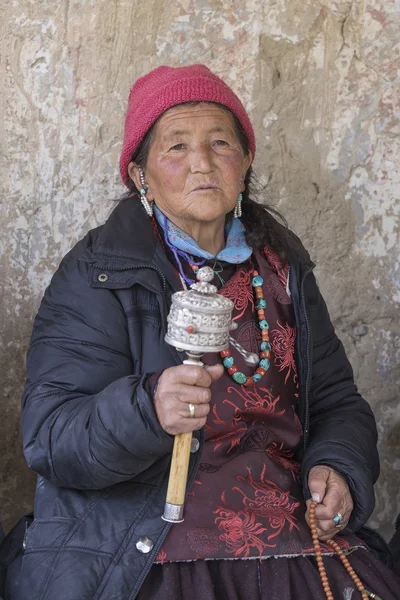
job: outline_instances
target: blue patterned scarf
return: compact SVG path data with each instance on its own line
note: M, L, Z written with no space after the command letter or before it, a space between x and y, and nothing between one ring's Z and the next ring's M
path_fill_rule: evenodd
M173 223L164 215L158 207L154 204L154 213L157 220L164 232L167 244L173 246L180 252L202 258L206 260L213 259L227 262L231 264L239 264L248 260L252 253L252 249L247 245L245 237L245 228L239 219L230 219L225 226L225 231L226 247L215 256L208 252L200 248L196 241Z

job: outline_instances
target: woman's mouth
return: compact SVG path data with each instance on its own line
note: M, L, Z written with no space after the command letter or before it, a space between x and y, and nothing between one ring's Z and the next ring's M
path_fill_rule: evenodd
M201 191L208 190L217 189L217 186L211 185L203 185L205 186L200 186L194 189L193 191Z

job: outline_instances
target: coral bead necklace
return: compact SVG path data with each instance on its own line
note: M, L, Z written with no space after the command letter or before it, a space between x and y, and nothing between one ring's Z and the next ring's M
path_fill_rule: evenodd
M271 354L271 346L269 336L269 325L265 317L265 309L267 305L262 289L263 279L255 269L252 272L251 284L253 288L255 297L255 307L257 311L258 319L258 324L261 330L262 342L261 340L259 355L260 360L259 365L252 376L247 376L242 372L238 368L235 364L230 349L219 352L224 365L235 382L247 386L253 385L259 382L266 373L270 366Z

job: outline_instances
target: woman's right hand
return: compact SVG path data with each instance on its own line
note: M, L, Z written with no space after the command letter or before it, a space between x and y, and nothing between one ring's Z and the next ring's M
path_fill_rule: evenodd
M162 428L171 435L190 432L197 430L204 426L210 409L211 392L210 388L211 384L222 376L224 367L220 364L203 367L192 365L182 365L166 369L159 378L154 398L154 403L157 416ZM190 417L189 403L195 406L195 417Z

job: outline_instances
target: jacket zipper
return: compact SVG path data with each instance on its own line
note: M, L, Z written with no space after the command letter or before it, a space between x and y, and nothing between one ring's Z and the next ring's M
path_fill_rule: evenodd
M305 318L306 326L307 343L306 344L306 362L307 368L305 386L305 406L304 417L303 440L303 450L305 451L308 443L309 429L309 400L310 378L311 371L310 358L310 325L307 311L305 303L304 284L306 277L312 270L314 266L309 266L305 272L302 279L300 289L301 306L303 310Z

